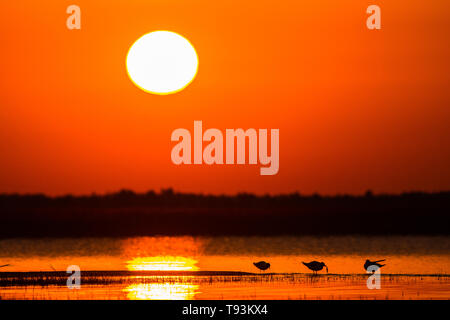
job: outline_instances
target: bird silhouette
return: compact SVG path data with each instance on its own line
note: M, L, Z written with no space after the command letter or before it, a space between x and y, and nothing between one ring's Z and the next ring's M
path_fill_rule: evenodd
M311 270L316 274L318 274L316 273L324 268L322 267L325 267L328 274L328 268L324 262L312 261L313 262L305 263L307 262L302 262L305 266Z
M264 261L258 261L260 262L255 262L253 263L255 267L256 267L260 270L264 271L270 268L270 263L268 263Z
M386 260L384 259L375 261L371 261L367 259L365 262L364 267L365 271L366 270L370 267L368 266L374 265L379 267L380 268L386 265L384 264L379 264L379 262L382 262Z
M10 264L6 264L4 265L0 265L0 268L8 266L10 266Z

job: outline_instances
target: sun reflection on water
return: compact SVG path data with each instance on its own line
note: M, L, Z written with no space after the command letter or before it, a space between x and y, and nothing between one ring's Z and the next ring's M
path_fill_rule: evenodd
M186 283L153 283L151 284L135 284L131 285L124 289L125 292L127 292L127 298L131 300L192 300L197 292L199 286L194 284Z
M196 260L191 258L176 256L157 256L153 257L137 257L127 262L127 269L133 271L197 271L198 267L195 265L199 262Z

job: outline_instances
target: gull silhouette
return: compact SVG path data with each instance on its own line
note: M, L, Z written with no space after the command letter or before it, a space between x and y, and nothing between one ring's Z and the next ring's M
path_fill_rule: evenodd
M258 261L260 262L255 262L253 263L255 267L256 267L261 270L264 271L270 268L270 263L268 263L264 261Z
M324 262L312 261L313 262L305 263L307 262L302 262L305 266L311 270L316 274L318 274L316 273L324 268L322 267L325 267L328 274L328 268Z
M386 260L384 259L375 261L371 261L367 259L365 262L364 267L365 271L366 270L370 267L368 266L374 265L379 267L380 268L386 265L384 264L379 264L379 262L382 262Z

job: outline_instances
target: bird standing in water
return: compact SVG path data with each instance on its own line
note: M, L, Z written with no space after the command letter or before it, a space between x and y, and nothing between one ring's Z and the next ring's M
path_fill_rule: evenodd
M308 263L302 262L305 266L311 270L316 274L318 274L316 273L324 268L322 267L325 267L328 274L328 268L324 262L313 261Z
M383 267L384 266L386 265L384 264L379 264L379 262L382 262L386 260L384 259L375 261L371 261L367 259L365 262L364 267L365 271L366 270L370 267L368 266L374 265L378 267L379 268Z
M268 263L264 261L258 261L260 262L255 262L253 263L255 267L256 267L261 270L264 271L270 268L270 263Z

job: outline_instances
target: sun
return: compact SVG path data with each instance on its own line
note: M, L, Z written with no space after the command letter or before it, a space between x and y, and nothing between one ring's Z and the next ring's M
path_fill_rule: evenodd
M129 49L126 60L126 66L129 77L136 86L149 93L163 95L175 93L180 91L187 87L194 79L198 70L198 56L192 44L185 38L175 32L167 31L155 31L144 35L137 40Z

